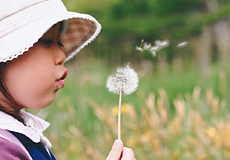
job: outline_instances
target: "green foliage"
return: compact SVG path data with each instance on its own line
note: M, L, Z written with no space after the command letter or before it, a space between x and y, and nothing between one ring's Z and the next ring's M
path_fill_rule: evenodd
M78 11L91 14L102 24L102 31L99 36L101 38L91 45L95 56L95 52L101 52L96 56L108 57L110 62L112 58L115 62L121 63L117 57L117 56L124 61L129 58L129 61L142 58L149 58L147 54L133 56L135 53L134 47L140 44L141 38L148 42L152 42L158 39L163 40L167 38L170 42L179 43L181 39L185 39L188 41L193 37L200 34L204 25L211 25L220 20L229 18L230 12L230 2L227 0L221 0L215 1L219 4L219 8L213 12L208 12L206 8L206 1L198 0L123 0L113 0L107 1L103 0L85 1L80 1L64 0L64 2L70 10ZM174 58L175 54L168 53L168 60L170 61ZM175 50L175 46L169 46L170 50ZM186 56L190 57L189 51L186 51Z
M115 20L120 20L127 17L131 17L130 16L134 18L134 17L138 18L143 17L147 14L151 13L151 9L146 0L140 1L139 0L129 1L125 0L127 1L122 1L119 3L111 7L111 18ZM130 5L131 4L133 5Z
M204 1L199 0L195 0L191 1L191 0L186 1L182 0L154 0L154 2L151 2L155 5L152 5L154 12L157 13L158 16L165 16L178 14L182 14L190 12L198 11L199 12L203 10L205 3L204 5Z

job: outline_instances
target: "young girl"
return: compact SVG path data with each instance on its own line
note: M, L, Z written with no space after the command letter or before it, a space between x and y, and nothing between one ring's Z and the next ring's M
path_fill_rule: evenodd
M31 114L21 110L22 108L41 109L51 104L55 99L58 90L64 87L65 83L64 79L66 78L68 71L63 64L75 55L98 35L101 29L100 24L90 15L68 12L63 4L60 0L0 0L0 160L27 160L31 159L38 160L48 159L51 160L55 159L53 155L48 149L52 146L47 138L43 136L42 132L49 126L49 123ZM124 147L120 140L116 140L106 160L135 160L134 152L131 149Z

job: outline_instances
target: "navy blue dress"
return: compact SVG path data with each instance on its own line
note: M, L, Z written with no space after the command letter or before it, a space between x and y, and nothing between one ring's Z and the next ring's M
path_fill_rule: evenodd
M22 143L29 153L30 155L33 159L34 160L56 160L52 153L49 151L47 151L47 150L41 142L37 143L35 143L29 139L29 138L22 134L16 132L10 131L8 131L12 134Z

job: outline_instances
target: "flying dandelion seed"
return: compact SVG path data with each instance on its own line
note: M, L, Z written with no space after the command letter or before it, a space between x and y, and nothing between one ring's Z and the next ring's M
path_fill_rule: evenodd
M149 50L154 57L156 56L156 51L157 51L156 47L151 47L150 50ZM158 47L157 46L157 48L158 48Z
M179 48L185 47L188 43L189 42L185 41L180 43L176 46Z
M143 52L143 49L141 48L144 41L144 39L142 39L141 42L140 47L138 46L137 45L135 49L139 51Z
M149 43L149 44L145 42L143 46L143 50L149 50L151 46L151 43Z
M122 94L128 95L132 93L137 89L139 80L138 77L137 73L128 65L126 67L122 68L117 68L117 70L116 74L109 76L107 81L106 86L110 92L112 92L116 94L119 94L119 101L118 118L118 139L121 139L121 133L120 129L121 119L121 104Z
M140 47L136 46L136 50L143 52L143 49Z
M168 47L170 43L169 44L169 40L166 39L162 41L158 40L157 39L154 43L156 44L153 46L152 47L151 43L144 42L143 47L144 48L141 48L143 41L143 39L140 46L141 47L137 46L135 48L135 49L142 52L145 51L149 51L154 57L156 56L156 52L162 49L163 48Z
M155 40L155 46L160 46L161 45L161 41L159 40Z
M160 47L165 48L163 47L168 47L169 45L169 40L165 39L167 40L162 41L159 45Z

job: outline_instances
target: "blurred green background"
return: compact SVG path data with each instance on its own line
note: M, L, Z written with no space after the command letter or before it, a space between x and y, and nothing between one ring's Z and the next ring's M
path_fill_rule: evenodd
M122 115L122 138L124 145L132 148L136 155L136 159L148 160L155 159L204 159L230 159L230 133L229 96L230 69L229 65L230 57L230 0L224 0L91 0L63 0L68 10L91 14L102 24L102 30L97 39L66 64L69 71L65 86L58 94L57 100L49 107L39 111L30 111L52 123L50 127L45 134L51 139L53 146L52 150L58 159L105 159L114 141L117 137L117 118L113 111L118 104L118 95L108 92L105 86L108 76L115 72L116 68L128 64L138 72L139 80L139 86L136 92L128 96L123 96L122 102L125 111ZM155 40L169 40L170 45L158 51L156 58L147 52L139 52L134 48L141 45L141 39L153 45ZM180 42L189 42L185 47L176 47Z
M146 42L151 43L158 39L162 40L167 39L170 41L171 45L165 50L159 53L159 55L164 56L170 62L177 57L181 57L186 60L194 58L196 48L193 43L199 41L197 45L203 46L212 45L209 49L213 52L215 52L218 47L219 40L222 34L225 35L230 33L222 29L226 28L227 30L229 24L224 24L229 22L229 7L230 5L228 0L141 0L109 0L111 1L95 0L91 1L87 0L83 1L65 0L63 1L69 10L91 14L101 23L103 28L97 40L90 46L92 49L91 54L98 58L106 58L110 65L111 64L134 61L139 61L145 59L149 59L152 61L156 61L148 54L140 54L135 51L135 46L139 45L143 38ZM184 49L177 49L176 45L183 41L189 41L191 44ZM214 53L209 53L212 61L216 61L219 56L218 52ZM212 35L203 35L207 37L202 37L202 33ZM204 39L203 42L200 38ZM222 39L223 41L227 39Z

